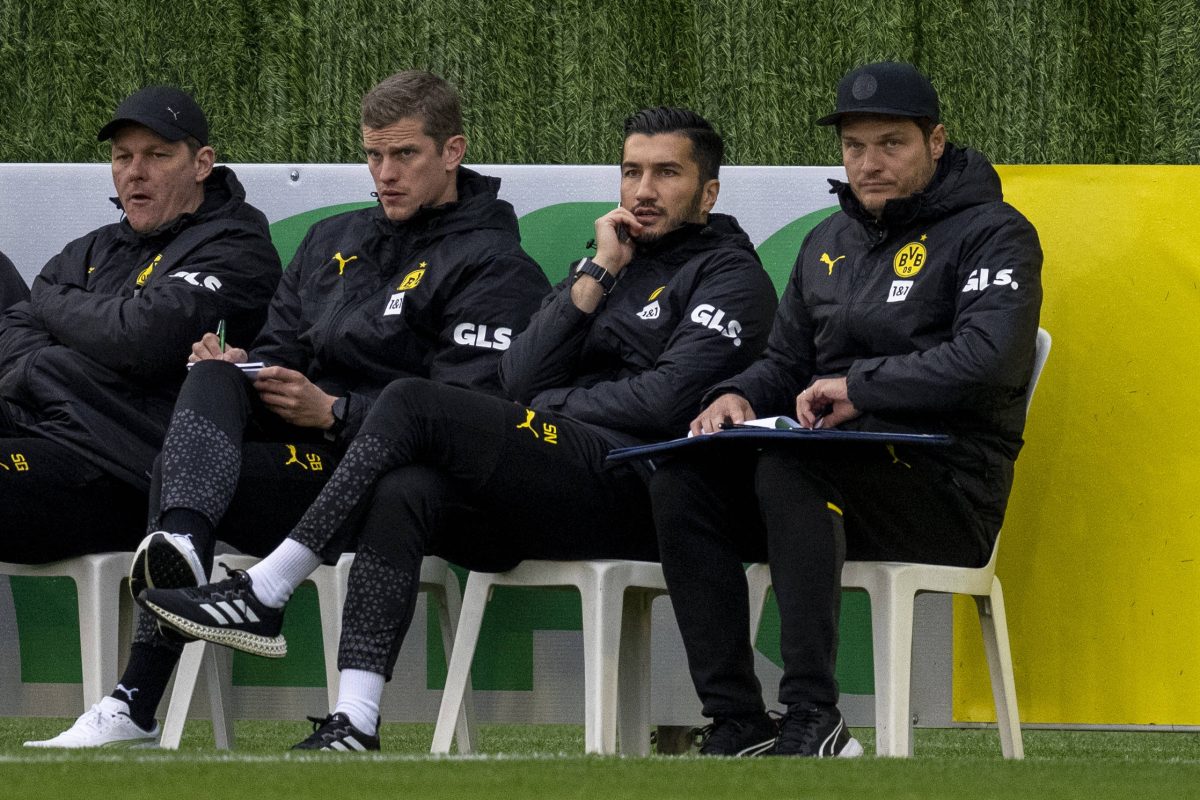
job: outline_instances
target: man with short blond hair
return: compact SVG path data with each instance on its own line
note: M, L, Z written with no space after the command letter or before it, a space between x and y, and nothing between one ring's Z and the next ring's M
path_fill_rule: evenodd
M217 539L258 556L277 546L324 485L385 386L395 378L418 377L467 391L498 394L497 362L513 337L523 329L549 284L538 265L521 250L517 220L511 205L497 198L500 181L460 166L466 151L457 92L446 80L428 72L409 71L388 77L364 96L361 136L378 203L316 222L304 238L272 299L266 325L252 344L207 333L192 346L190 373L174 410L151 488L149 532L135 554L129 581L135 597L145 588L191 586L206 582ZM88 714L46 746L99 746L121 740L153 739L157 730L154 714L179 656L180 643L161 634L149 614L141 614L128 666L107 706L124 705L98 732ZM332 561L355 543L346 535L331 542L326 552Z

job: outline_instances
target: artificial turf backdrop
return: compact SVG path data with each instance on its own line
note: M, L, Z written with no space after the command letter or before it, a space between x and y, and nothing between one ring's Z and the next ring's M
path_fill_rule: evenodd
M239 749L232 754L213 751L207 723L189 723L182 750L174 753L150 751L32 752L19 747L23 738L51 736L70 720L0 720L0 798L117 798L121 800L252 799L354 798L530 800L576 798L685 798L689 800L801 798L956 798L1085 798L1089 800L1200 797L1200 735L1189 733L1148 733L1025 731L1026 761L1003 762L994 730L917 730L915 758L817 762L794 759L702 759L694 757L610 758L582 756L581 726L482 726L481 757L437 759L426 756L432 725L384 725L382 755L286 754L284 750L308 732L300 722L238 722ZM855 734L873 753L873 731L856 728Z
M642 105L687 105L710 117L728 141L730 164L837 164L834 137L816 130L811 121L831 109L837 78L856 64L887 58L913 61L939 86L952 140L978 147L998 163L1200 163L1200 17L1195 0L1049 0L1045 2L918 0L822 0L779 2L760 0L566 0L172 0L0 0L0 161L107 161L107 149L92 138L121 97L147 83L172 82L193 90L208 114L219 156L231 162L359 162L356 132L360 94L396 69L423 67L445 74L463 90L472 163L613 163L619 149L618 122Z

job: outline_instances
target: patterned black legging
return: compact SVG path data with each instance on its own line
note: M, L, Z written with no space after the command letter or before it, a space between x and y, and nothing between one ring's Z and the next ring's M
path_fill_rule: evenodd
M658 560L645 482L631 466L605 467L602 461L614 442L612 435L594 427L496 398L418 378L395 381L381 394L338 468L289 537L320 553L351 519L362 519L343 621L338 667L371 671L389 677L412 618L422 556L432 553L474 570L503 570L529 558L560 559L619 558Z

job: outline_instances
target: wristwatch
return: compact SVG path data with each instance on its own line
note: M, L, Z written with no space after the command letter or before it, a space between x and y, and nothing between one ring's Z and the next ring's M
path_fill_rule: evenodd
M573 272L577 280L580 275L588 275L597 281L606 296L616 284L617 277L589 258L585 257L576 262Z
M331 413L334 420L326 433L329 438L336 438L346 426L348 407L348 398L345 396L339 396L334 401L331 407Z

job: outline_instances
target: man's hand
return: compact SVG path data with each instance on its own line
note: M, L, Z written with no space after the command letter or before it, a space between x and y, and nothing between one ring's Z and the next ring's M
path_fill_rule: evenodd
M809 428L830 428L857 417L861 414L849 400L846 377L818 379L798 395L796 401L796 416L802 427Z
M192 344L192 352L188 359L189 364L205 360L220 360L232 363L244 363L249 359L246 351L240 348L229 348L222 352L219 339L215 333L205 333L201 340Z
M328 430L334 422L332 407L335 397L328 395L299 372L283 367L274 366L262 368L254 382L254 386L266 406L288 423L302 427Z
M634 243L630 237L641 232L643 226L629 210L619 206L595 221L595 239L598 253L591 260L613 275L618 275L632 259L634 252ZM585 313L593 313L598 307L605 294L597 281L580 277L571 287L571 299L575 306ZM618 234L623 227L625 236Z
M693 435L714 433L719 430L722 423L740 424L746 421L755 419L756 415L747 400L741 395L734 393L728 393L720 396L704 410L690 423L690 430Z

